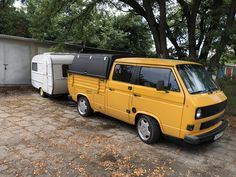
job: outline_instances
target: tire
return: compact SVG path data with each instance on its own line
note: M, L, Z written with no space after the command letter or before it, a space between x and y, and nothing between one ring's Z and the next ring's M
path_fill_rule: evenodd
M84 117L86 117L90 116L93 112L93 111L87 98L83 96L79 97L77 104L77 110L80 115Z
M39 91L39 95L44 98L47 96L45 92L44 92L42 88L40 88Z
M155 143L160 139L161 131L160 127L157 121L154 119L150 117L145 115L141 115L138 119L136 126L138 134L140 139L147 144L151 144Z

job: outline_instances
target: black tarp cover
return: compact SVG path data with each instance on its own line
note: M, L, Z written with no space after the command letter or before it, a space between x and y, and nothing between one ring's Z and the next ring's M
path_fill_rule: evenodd
M119 58L134 57L133 55L122 55L118 54L114 55L110 54L77 54L73 60L70 72L78 73L82 75L86 75L90 76L104 79L108 79L111 68L114 61Z

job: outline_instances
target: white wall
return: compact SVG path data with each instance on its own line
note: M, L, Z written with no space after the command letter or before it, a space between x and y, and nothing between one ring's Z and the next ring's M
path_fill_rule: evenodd
M27 42L23 41L8 39L1 39L0 42L0 85L20 85L31 84L31 61L32 57L38 54L38 52L47 52L49 48L49 46L46 47L40 46L31 42ZM7 70L4 69L4 65L2 64L8 64L7 66Z

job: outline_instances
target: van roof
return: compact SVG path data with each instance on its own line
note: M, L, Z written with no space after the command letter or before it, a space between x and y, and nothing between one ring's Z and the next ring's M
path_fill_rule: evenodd
M181 64L199 64L199 63L187 61L179 60L168 59L152 58L144 58L134 57L132 58L120 58L116 60L116 62L129 63L139 64L156 65L171 66L175 66Z

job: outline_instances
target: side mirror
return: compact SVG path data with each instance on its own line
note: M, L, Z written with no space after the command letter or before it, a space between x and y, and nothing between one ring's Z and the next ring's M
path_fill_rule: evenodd
M165 89L164 84L164 80L158 80L156 85L156 89L160 91L164 91Z

